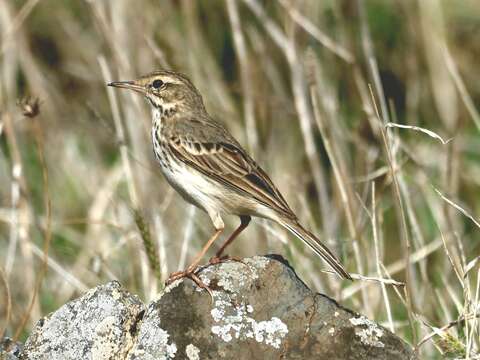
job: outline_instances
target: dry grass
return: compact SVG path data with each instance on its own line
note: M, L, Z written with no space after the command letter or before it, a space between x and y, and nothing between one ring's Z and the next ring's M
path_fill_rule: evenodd
M275 2L252 0L179 1L127 0L104 1L4 0L0 2L0 244L0 334L24 337L37 319L93 285L115 278L146 299L152 298L162 285L156 280L186 265L213 230L207 217L184 202L162 179L150 150L148 106L131 93L107 90L106 81L132 78L158 68L169 68L187 73L202 92L209 112L224 123L269 173L306 226L321 236L340 256L358 281L346 284L323 272L324 263L275 225L257 219L228 252L240 256L277 252L285 255L309 285L380 322L417 347L422 358L478 358L480 349L479 182L480 76L478 72L480 17L478 0L384 1L379 0ZM29 96L40 98L40 114L34 118L25 117L16 102ZM230 230L237 226L237 219L226 219Z

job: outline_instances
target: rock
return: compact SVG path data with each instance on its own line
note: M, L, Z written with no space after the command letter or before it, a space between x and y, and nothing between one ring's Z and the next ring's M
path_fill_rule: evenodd
M105 285L98 286L90 290L80 298L66 304L55 312L38 321L32 333L27 339L20 359L66 359L123 359L133 345L138 319L142 317L144 310L144 305L137 296L132 295L122 288L118 282L112 281Z
M39 322L25 344L21 359L126 359L131 360L152 359L249 359L410 359L414 357L411 348L399 338L384 328L362 316L340 306L332 299L309 290L285 261L276 257L253 257L240 262L228 262L204 268L199 276L213 291L213 298L204 290L198 288L191 280L179 280L170 285L145 309L141 302L114 282L95 288L79 299L69 303Z
M16 342L11 339L7 337L0 339L0 360L17 360L19 355L20 355L22 348L22 344L18 342Z

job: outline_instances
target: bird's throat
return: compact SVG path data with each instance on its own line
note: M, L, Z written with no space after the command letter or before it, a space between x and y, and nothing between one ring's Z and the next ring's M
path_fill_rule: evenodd
M165 118L163 115L163 109L158 107L152 107L152 112L151 110L152 116L152 125L158 129L162 128L166 119Z
M176 105L172 104L164 104L160 105L152 106L152 118L154 123L158 123L159 126L162 126L163 123L173 117L174 117L177 112L177 108Z

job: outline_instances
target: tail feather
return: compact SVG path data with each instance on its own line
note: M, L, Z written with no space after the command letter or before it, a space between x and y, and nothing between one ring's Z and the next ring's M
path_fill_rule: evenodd
M281 224L293 234L305 243L318 255L331 266L334 271L339 275L345 279L352 280L351 276L344 268L340 262L326 246L314 235L302 227L298 222L288 221L282 221Z

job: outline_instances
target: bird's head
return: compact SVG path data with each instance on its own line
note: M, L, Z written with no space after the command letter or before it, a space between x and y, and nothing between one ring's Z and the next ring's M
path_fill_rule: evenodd
M154 109L158 109L165 115L172 114L178 111L188 112L191 111L204 111L204 107L201 95L188 78L183 74L171 71L156 71L132 81L117 81L108 83L108 86L129 89L144 95Z

